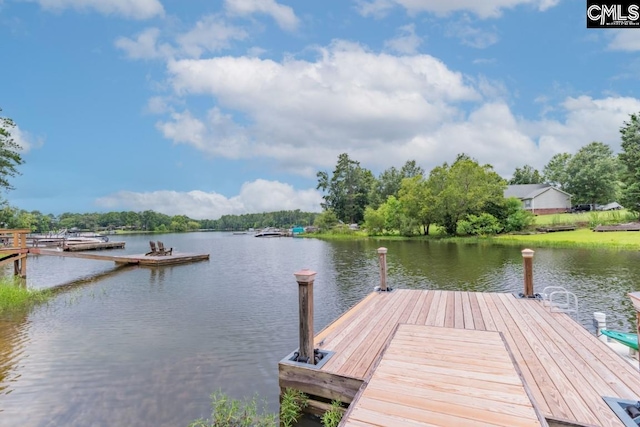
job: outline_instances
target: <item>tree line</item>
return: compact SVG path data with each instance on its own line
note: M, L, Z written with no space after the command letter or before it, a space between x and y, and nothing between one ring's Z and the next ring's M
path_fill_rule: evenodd
M490 234L522 230L532 223L532 216L522 209L521 201L504 199L504 191L508 184L531 184L546 183L571 194L573 204L604 204L618 200L630 211L640 213L640 116L633 113L621 128L622 152L616 156L609 145L597 141L587 144L574 154L562 153L554 155L541 172L528 165L516 168L511 179L507 181L498 175L489 164L482 165L465 154L459 154L452 164L445 163L431 170L428 174L412 159L399 169L392 167L384 171L376 178L371 171L363 167L346 153L340 154L333 172L319 171L317 188L323 191L322 213L316 220L318 226L329 228L339 223L363 224L371 234L399 233L405 235L428 234L430 225L438 225L448 234Z

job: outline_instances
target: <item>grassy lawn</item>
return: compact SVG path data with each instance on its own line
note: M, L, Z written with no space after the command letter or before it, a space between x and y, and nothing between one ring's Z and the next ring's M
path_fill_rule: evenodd
M568 231L528 235L501 235L490 238L498 243L520 245L556 247L608 248L640 250L640 232L594 232L587 228L583 228L572 231Z

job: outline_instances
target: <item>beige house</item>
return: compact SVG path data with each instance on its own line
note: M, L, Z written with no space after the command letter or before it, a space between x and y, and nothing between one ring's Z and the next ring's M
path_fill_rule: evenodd
M524 210L528 210L537 215L550 214L568 212L571 208L571 195L564 191L556 188L548 184L525 184L521 185L509 185L504 193L504 198L515 197L522 201Z

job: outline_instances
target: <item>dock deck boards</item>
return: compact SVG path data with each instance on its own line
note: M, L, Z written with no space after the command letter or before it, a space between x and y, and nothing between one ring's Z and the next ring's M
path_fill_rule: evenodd
M314 340L317 348L336 352L319 370L324 373L363 381L365 386L374 373L374 369L398 324L409 324L446 327L453 331L460 329L501 332L536 405L546 418L599 426L624 426L603 400L603 395L636 401L640 398L640 374L610 348L564 313L552 313L538 300L516 298L511 294L397 289L392 292L371 294L318 334ZM284 369L281 361L281 385L295 382L294 367ZM456 354L448 354L446 349L456 347L450 342L446 348L439 346L443 359L452 360ZM344 402L350 402L352 388L345 387L341 391L345 397ZM483 349L482 343L476 343L476 349L469 354L477 356ZM283 382L283 371L289 377ZM464 356L466 351L456 352Z
M343 422L343 427L376 426L464 426L485 425L511 427L548 426L543 417L536 412L501 334L497 332L400 324L396 331L366 387L353 403Z
M114 255L106 255L91 253L71 252L34 248L30 248L28 253L44 255L79 258L98 260L112 261L121 264L132 264L152 266L157 266L170 265L200 261L209 259L209 254L203 254L175 252L171 255L163 256L145 256L145 254Z

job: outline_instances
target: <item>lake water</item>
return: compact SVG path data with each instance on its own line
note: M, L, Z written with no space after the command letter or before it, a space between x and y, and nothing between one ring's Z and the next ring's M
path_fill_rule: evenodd
M314 239L264 238L226 233L191 233L154 236L176 251L210 253L210 261L158 268L138 267L116 267L111 262L43 256L28 258L28 286L35 288L60 287L64 288L47 304L23 313L0 317L0 426L187 426L193 419L210 416L210 394L219 389L237 398L259 394L273 412L278 406L277 362L297 347L298 288L292 273L306 267L318 272L314 287L315 325L317 331L372 291L379 281L376 249L380 246L388 247L389 285L399 288L511 292L522 292L522 260L519 247L419 242L378 241L350 241L328 242ZM580 306L579 321L589 329L593 311L606 311L611 329L634 329L635 314L625 293L640 290L640 253L596 250L534 248L534 290L550 285L563 286L579 295ZM149 236L125 236L126 249L105 252L111 254L147 252Z

